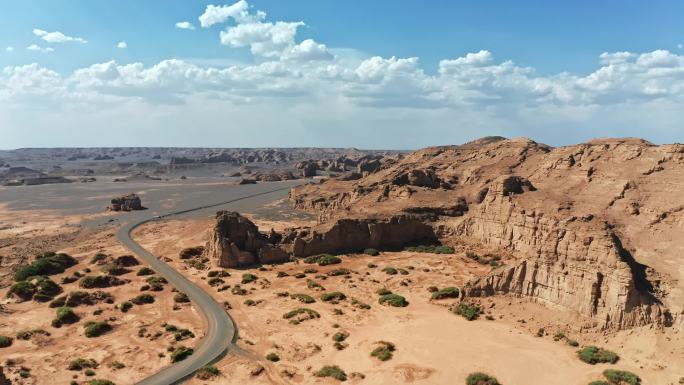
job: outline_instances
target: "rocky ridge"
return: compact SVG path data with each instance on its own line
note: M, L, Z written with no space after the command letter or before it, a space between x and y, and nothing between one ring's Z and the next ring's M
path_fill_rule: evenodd
M597 326L607 329L619 329L648 324L668 325L682 307L664 292L678 277L662 277L679 268L665 264L677 259L683 246L669 241L684 224L683 211L684 201L678 191L684 187L684 146L678 144L657 146L639 139L603 139L573 146L554 148L524 138L512 139L491 137L457 146L446 146L423 149L354 180L329 179L320 184L297 187L291 191L290 198L296 208L317 213L321 224L347 218L390 217L399 212L421 215L443 242L463 243L512 252L519 262L495 270L485 277L474 277L463 290L466 297L506 294L528 298L550 307L572 311L591 320ZM672 250L661 250L663 242L673 245Z

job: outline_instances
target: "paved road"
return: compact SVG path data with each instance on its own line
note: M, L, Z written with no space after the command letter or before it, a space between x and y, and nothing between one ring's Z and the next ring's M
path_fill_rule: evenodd
M168 385L181 383L193 375L195 371L205 365L210 363L226 354L231 348L235 348L235 342L237 338L237 328L232 318L211 296L172 268L145 249L131 238L131 232L136 228L146 223L191 212L222 206L227 204L289 189L290 187L276 189L244 196L227 201L150 217L125 224L118 230L117 237L120 242L150 265L155 272L168 280L178 290L186 293L195 306L199 308L206 322L207 327L206 334L199 342L195 348L194 354L185 360L173 365L164 368L155 374L137 383L137 385Z

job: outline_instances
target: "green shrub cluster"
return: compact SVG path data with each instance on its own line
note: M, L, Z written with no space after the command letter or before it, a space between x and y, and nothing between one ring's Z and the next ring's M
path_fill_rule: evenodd
M477 372L469 375L466 379L466 385L501 385L496 378L487 374L479 372Z
M148 267L142 267L137 273L136 275L139 276L144 276L151 275L155 274L155 271Z
M179 292L174 295L174 302L179 303L186 303L190 302L190 300L186 293Z
M348 338L349 334L350 333L344 332L336 332L332 337L333 341L338 342L343 342Z
M39 302L46 302L51 300L63 291L59 285L50 279L44 276L31 276L25 280L17 282L11 286L6 296L15 296L25 301L32 299Z
M381 271L389 275L394 275L398 274L398 270L396 268L387 266L389 267L386 267L381 270Z
M315 299L309 295L305 294L297 293L291 295L290 298L298 300L303 303L307 304L314 303Z
M74 258L67 254L61 253L48 252L41 255L39 255L35 261L29 265L20 268L15 272L14 277L15 281L23 281L30 277L37 276L46 276L63 273L68 268L76 265L79 262Z
M179 254L180 259L188 259L196 257L201 256L204 251L204 247L202 246L198 246L196 247L192 247L183 249Z
M272 362L276 362L280 361L280 358L277 353L271 352L264 357L268 360Z
M578 355L579 359L584 362L590 364L604 363L608 363L615 364L619 360L619 356L615 353L595 346L587 346L578 351Z
M11 337L0 335L0 348L4 348L8 347L12 345L13 340Z
M308 264L316 264L316 263L320 266L332 265L333 264L338 264L342 262L341 258L333 255L327 254L321 254L319 255L311 256L304 258L304 262Z
M51 335L48 331L41 329L34 329L32 330L26 330L20 331L16 333L16 338L20 340L30 340L33 336L38 335L50 336Z
M174 363L185 360L188 357L194 353L194 349L183 346L178 346L172 351L171 355L171 359L172 363Z
M455 308L454 313L462 316L470 321L477 319L481 313L481 309L478 305L461 303Z
M499 266L501 263L501 256L497 255L488 254L481 256L473 252L468 251L466 254L467 257L483 265L490 265L493 267Z
M422 253L446 254L454 254L455 252L454 248L448 246L436 245L425 246L425 245L406 247L404 251Z
M298 308L284 314L283 317L285 319L290 319L290 323L297 324L305 320L311 319L320 318L320 314L312 309L306 308Z
M121 303L119 307L121 311L121 312L125 313L129 311L132 308L133 304L133 303L129 301L125 301Z
M88 359L78 358L71 361L68 366L68 370L79 371L85 369L95 369L99 366L97 361L93 359Z
M344 293L337 291L333 291L335 292L328 292L321 295L321 300L325 302L337 302L346 299L346 295Z
M381 295L379 299L379 304L384 305L389 305L395 307L405 307L409 304L407 300L403 296L391 293L389 294Z
M64 324L72 324L78 322L80 318L73 310L72 308L68 307L61 307L56 310L56 318L52 322L53 326L60 326Z
M86 337L91 338L100 336L112 330L112 326L108 322L104 321L89 321L84 325L85 333Z
M212 365L206 365L197 370L196 375L197 378L201 380L208 380L212 378L216 377L220 375L220 370L214 366Z
M96 276L85 276L80 279L79 283L79 287L88 289L95 288L105 288L122 285L127 282L115 276L103 275L98 275Z
M359 300L355 298L352 298L351 303L351 305L356 307L360 309L366 310L371 309L371 306L370 305Z
M250 283L255 281L259 278L255 275L250 273L246 273L244 274L243 274L241 283L244 284Z
M376 256L380 254L380 253L377 249L373 248L368 248L364 250L364 254L366 254L372 256Z
M329 276L333 276L350 275L351 273L352 272L348 269L344 268L339 268L330 271L326 274Z
M433 292L431 296L431 299L436 300L447 298L458 298L459 294L459 289L455 287L449 287Z
M155 302L155 297L149 294L142 294L137 296L130 300L133 304L138 305L151 304Z
M115 383L111 381L107 380L99 379L94 379L96 380L92 380L88 381L87 385L115 385Z
M309 279L307 279L307 288L314 290L325 290L325 288L317 282L313 280Z
M371 356L375 357L381 361L387 361L393 357L393 352L397 349L393 343L385 341L377 341L378 346L371 352Z
M603 372L604 377L612 384L617 385L640 385L641 381L640 377L633 373L628 371L608 369Z
M336 365L331 366L324 366L313 374L317 377L331 377L336 379L340 381L346 381L347 377L346 373L340 368Z

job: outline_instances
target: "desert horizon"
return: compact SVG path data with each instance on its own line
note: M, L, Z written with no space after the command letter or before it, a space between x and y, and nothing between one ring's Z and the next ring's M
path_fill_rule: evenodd
M683 3L655 0L651 2L441 1L191 0L25 0L4 4L0 19L0 385L312 385L684 385L684 44Z

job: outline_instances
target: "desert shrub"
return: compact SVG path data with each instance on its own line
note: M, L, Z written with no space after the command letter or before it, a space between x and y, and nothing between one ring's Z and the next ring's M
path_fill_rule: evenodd
M611 384L607 382L602 380L597 380L599 381L593 381L588 384L589 385L611 385Z
M434 286L429 286L427 289L428 292L433 293L438 291L439 290L438 287Z
M289 319L290 323L297 324L302 321L311 319L320 318L320 314L312 309L306 308L298 308L288 312L283 315L283 319Z
M344 300L346 299L346 295L344 293L337 291L333 292L331 292L325 293L321 295L321 300L325 302L334 302Z
M115 385L115 383L111 381L107 380L97 379L93 380L91 380L87 382L87 385Z
M351 271L348 269L344 268L340 268L338 269L334 269L327 273L328 276L336 276L347 275L351 274Z
M198 246L196 247L192 247L183 249L179 254L180 259L188 259L200 256L204 251L204 247L202 246Z
M467 304L461 303L455 308L454 313L462 316L470 321L474 320L478 318L481 311L480 307L474 304Z
M109 365L111 368L117 370L122 369L126 367L125 364L124 364L119 361L114 361L109 364Z
M377 268L378 266L376 264L372 263L368 263L367 266L369 268Z
M377 341L378 346L371 352L371 356L375 357L381 361L386 361L392 358L393 352L397 349L393 343L385 341Z
M10 337L0 335L0 348L4 348L8 347L12 345L13 339Z
M88 359L78 358L71 361L68 366L68 370L77 371L79 371L85 369L94 369L98 367L98 362L93 359Z
M179 346L175 348L171 354L171 359L172 363L174 363L185 360L188 357L194 353L194 349L183 346Z
M155 271L148 267L142 267L137 273L136 275L139 276L144 276L151 275L155 274Z
M146 278L146 282L151 285L160 285L167 284L168 282L165 278L157 276L153 276Z
M229 277L230 275L231 274L224 270L212 270L214 271L210 271L207 273L207 277L211 278L214 277Z
M612 369L608 369L603 372L604 377L611 383L617 385L623 385L621 384L630 385L640 385L641 381L640 377L631 372L627 371L617 370Z
M56 310L56 316L55 321L57 321L60 325L65 324L71 324L79 321L80 317L74 312L72 308L64 306L66 307L61 307Z
M79 287L88 289L92 288L104 288L122 285L127 282L118 278L119 277L104 275L100 275L96 276L83 276L79 282Z
M39 256L37 258L34 262L27 266L22 267L17 270L14 275L15 281L23 281L32 276L46 276L63 273L65 269L76 265L79 262L74 258L66 254L61 253L57 254L50 252Z
M206 365L197 370L196 375L197 378L201 380L208 380L214 377L216 377L220 375L220 370L214 366L212 365Z
M125 301L124 303L123 301L119 307L121 311L121 312L125 313L129 311L132 308L133 304L133 303L129 301Z
M292 294L289 298L294 299L301 301L300 302L308 304L316 302L315 301L315 299L307 294L302 294L298 293L296 294Z
M421 253L449 254L453 254L456 252L453 248L448 246L436 245L428 246L422 245L420 246L405 247L405 251Z
M264 357L268 360L272 362L276 362L280 361L280 358L277 353L271 352Z
M102 271L110 275L117 276L123 275L128 273L132 270L130 270L123 266L115 263L111 263L113 264L107 264L102 267Z
M392 292L388 289L384 287L379 289L375 292L379 295L385 295L392 294Z
M186 293L178 293L174 295L174 302L179 303L186 303L190 302L190 300Z
M277 278L283 278L289 276L289 274L288 273L283 271L279 271L277 274Z
M255 301L251 299L247 299L242 303L248 306L255 306L257 304L256 301Z
M501 385L496 378L487 374L478 372L469 375L466 379L466 385Z
M217 277L213 277L208 280L208 284L213 287L226 283L225 282L222 278Z
M177 341L181 341L186 339L193 338L195 337L194 333L190 330L186 328L184 328L176 331L174 335L174 339Z
M107 254L101 253L96 253L91 259L90 264L94 264L99 263L103 261L107 260L108 257Z
M29 340L35 335L41 335L50 336L50 333L42 329L35 329L31 330L26 330L20 331L16 333L16 338L20 340Z
M96 372L94 370L90 369L86 369L84 373L87 376L91 377L96 375Z
M255 275L250 273L246 273L244 274L243 274L241 283L244 284L250 283L255 281L259 278Z
M566 337L565 333L562 331L557 331L554 335L553 337L554 341L558 341L562 339L565 339Z
M459 294L459 289L455 287L449 287L433 292L431 296L431 299L436 300L447 298L458 298Z
M351 306L352 305L360 309L366 310L371 309L371 306L370 305L359 300L355 298L352 298L351 302Z
M33 284L27 281L21 281L12 285L7 294L7 296L15 296L21 299L26 301L32 299L35 293L36 289Z
M380 253L377 249L373 248L368 248L364 250L364 254L366 254L372 256L376 256L380 254Z
M155 302L155 297L149 294L142 294L137 296L130 300L133 304L138 305L151 304Z
M380 296L378 303L382 305L389 305L395 307L405 307L409 304L405 297L395 294L388 294Z
M346 381L347 377L346 373L340 368L336 365L331 366L324 366L313 374L317 377L331 377L336 379L340 381Z
M238 285L236 285L231 289L231 293L235 295L245 295L249 292L247 290L243 288Z
M386 267L381 270L381 271L389 275L394 275L398 274L398 270L396 268L392 267Z
M325 288L317 282L313 280L309 279L307 279L307 288L314 290L325 290Z
M590 364L605 363L609 363L614 364L619 360L619 356L615 353L595 346L586 346L579 351L578 354L579 359L584 362Z
M100 336L112 330L112 326L108 322L104 321L91 321L84 324L85 333L86 337L91 338Z
M336 256L324 254L319 258L317 262L319 266L323 266L335 264L338 264L342 262L341 258L340 258Z
M332 345L338 350L344 350L348 345L348 344L341 342L336 342Z
M338 342L342 342L346 340L348 338L349 334L350 333L344 332L336 332L332 337L333 341Z
M574 340L571 339L567 341L568 345L573 346L571 347L575 347L579 346L579 343L575 340Z

